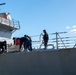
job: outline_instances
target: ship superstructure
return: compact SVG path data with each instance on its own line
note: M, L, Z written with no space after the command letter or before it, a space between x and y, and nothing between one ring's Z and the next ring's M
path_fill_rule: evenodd
M7 44L11 44L12 42L12 41L11 37L13 32L20 29L20 25L19 21L17 21L11 18L10 13L4 12L2 13L0 13L0 41L2 41L6 40L7 42Z

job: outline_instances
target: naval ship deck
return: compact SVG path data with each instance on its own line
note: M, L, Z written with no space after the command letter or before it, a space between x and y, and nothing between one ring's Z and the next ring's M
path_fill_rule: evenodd
M66 49L50 50L45 50L47 51L43 50L41 51L39 50L40 51L25 52L8 53L4 53L0 55L0 74L3 75L76 75L76 48L68 48L70 49Z

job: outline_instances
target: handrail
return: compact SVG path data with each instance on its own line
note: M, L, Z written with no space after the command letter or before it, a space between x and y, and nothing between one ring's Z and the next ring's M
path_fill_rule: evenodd
M9 26L20 29L20 26L19 21L15 21L14 19L10 20L7 19L0 16L0 22L1 24L5 24L5 25Z
M70 36L72 35L68 36L64 36L67 35L69 35L69 33L65 32L66 33L62 32L57 32L55 33L51 34L53 33L49 34L49 38L48 45L52 45L54 46L54 49L69 48L73 48L74 47L75 49L76 45L76 41L75 43L76 39L75 41L76 37L76 36ZM32 42L33 44L31 45L35 48L36 47L37 48L41 48L41 46L43 46L42 43L42 39L41 35L38 35L33 37L32 35L32 39L33 40L35 40L34 42ZM40 39L36 39L36 40L34 39L33 38L36 37ZM39 41L35 41L37 40L38 40ZM47 46L49 47L51 46ZM56 35L56 33L57 33L57 34ZM61 35L60 36L60 34L61 34ZM42 47L42 48L43 48L43 47Z

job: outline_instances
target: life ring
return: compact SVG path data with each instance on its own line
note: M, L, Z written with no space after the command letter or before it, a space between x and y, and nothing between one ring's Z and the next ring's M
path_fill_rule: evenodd
M52 46L52 49L54 49L54 45L52 44L47 44L47 48L48 46Z

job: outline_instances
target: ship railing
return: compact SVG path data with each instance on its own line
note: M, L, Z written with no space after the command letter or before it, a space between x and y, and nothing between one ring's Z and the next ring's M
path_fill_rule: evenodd
M73 35L73 33L68 33L68 32L55 32L55 33L51 33L49 34L49 41L48 41L48 45L47 46L48 49L63 49L63 48L66 49L66 48L75 48L76 47L76 36ZM42 40L42 36L40 35L31 36L33 41L32 41L32 46L34 49L40 49L40 48L43 49L44 48L44 44L42 43L43 40ZM37 39L35 40L35 39ZM36 41L37 40L37 41Z
M20 25L19 21L13 20L15 19L9 20L2 17L0 17L0 23L8 26L20 29Z

